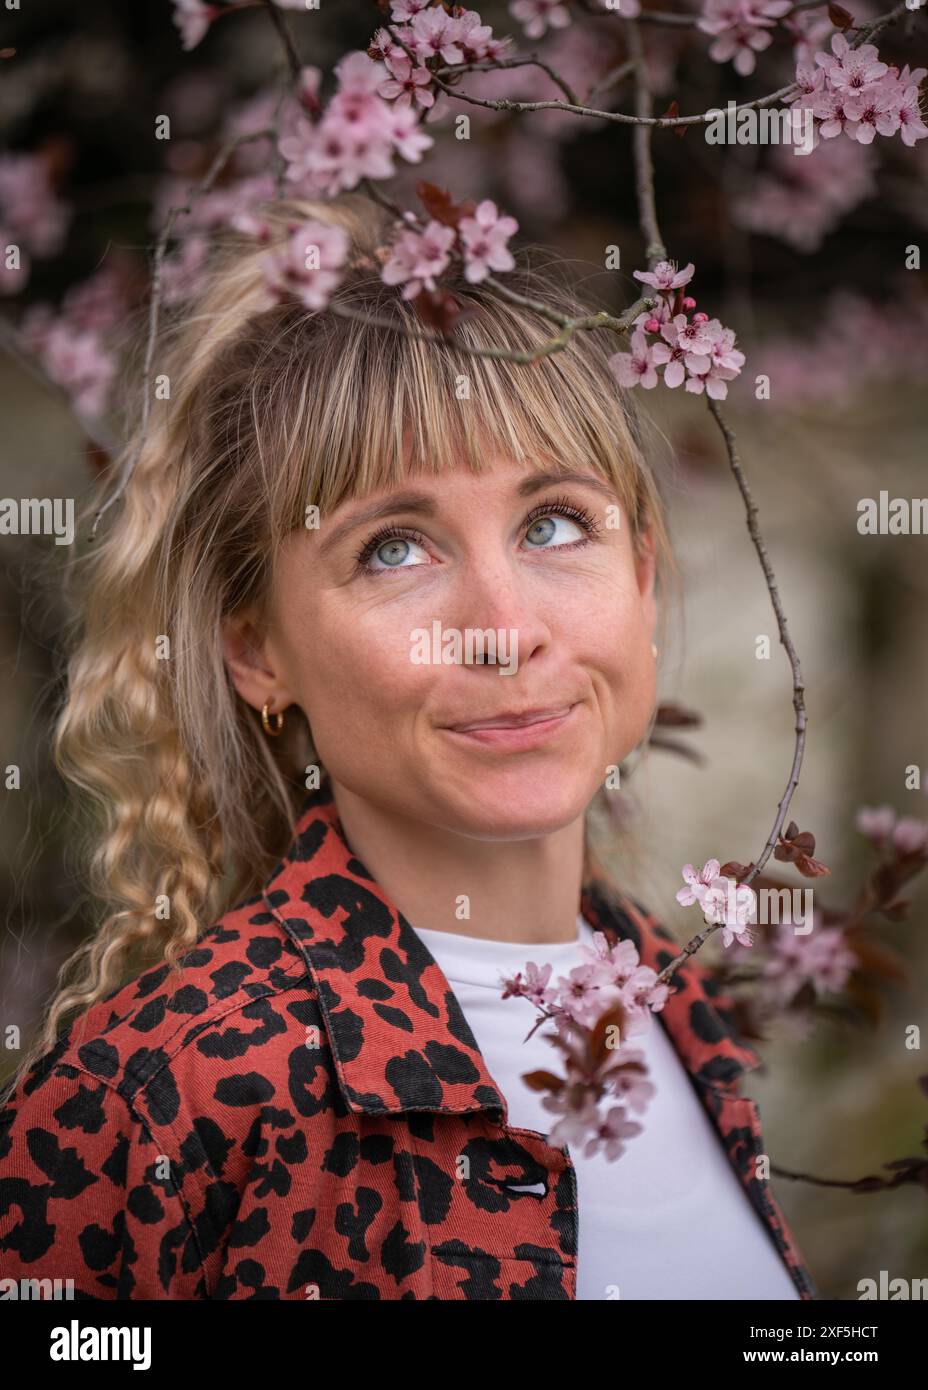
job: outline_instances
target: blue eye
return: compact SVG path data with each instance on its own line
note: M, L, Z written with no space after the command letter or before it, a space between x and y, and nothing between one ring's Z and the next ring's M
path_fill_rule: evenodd
M566 517L554 514L543 517L533 523L526 534L526 538L534 549L546 547L551 540L555 539L557 544L567 544L574 543L578 537L569 533L565 534L557 534L563 526L573 527L575 531L581 530L580 523Z
M368 540L356 558L356 565L370 573L380 573L386 570L415 567L407 562L413 554L413 547L423 548L424 540L417 532L405 531L400 528L387 526L380 530ZM381 564L372 564L371 560L380 560Z
M526 536L532 548L556 548L584 543L591 537L598 534L599 528L594 518L585 508L576 506L564 497L541 504L532 511L527 519L530 523ZM562 532L564 522L574 529L574 534ZM553 539L556 544L549 544ZM582 533L578 538L577 531Z

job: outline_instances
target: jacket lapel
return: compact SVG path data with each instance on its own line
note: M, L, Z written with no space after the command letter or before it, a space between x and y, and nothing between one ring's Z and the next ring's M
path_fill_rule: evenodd
M265 885L264 900L302 953L316 985L339 1082L349 1109L370 1114L387 1114L415 1110L457 1113L486 1110L506 1114L506 1103L489 1072L453 991L425 945L348 845L332 794L324 788L306 801L290 851Z
M264 886L264 900L302 953L317 987L339 1080L349 1109L374 1115L417 1109L457 1113L484 1110L506 1113L506 1103L486 1065L450 985L425 944L350 849L331 792L325 788L306 799L291 849ZM659 1015L688 1071L699 1085L728 1088L746 1071L761 1064L755 1052L738 1042L708 996L706 971L691 960L673 976L674 991ZM583 884L580 906L591 925L611 940L632 939L643 963L659 971L676 953L673 938L647 913L619 891L596 868Z

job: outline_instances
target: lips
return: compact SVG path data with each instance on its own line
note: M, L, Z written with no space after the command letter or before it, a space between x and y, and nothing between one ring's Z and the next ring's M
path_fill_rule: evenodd
M508 713L492 717L449 726L454 732L468 732L485 729L504 728L517 728L524 727L547 720L562 717L573 707L569 704L556 707L526 711L521 713Z

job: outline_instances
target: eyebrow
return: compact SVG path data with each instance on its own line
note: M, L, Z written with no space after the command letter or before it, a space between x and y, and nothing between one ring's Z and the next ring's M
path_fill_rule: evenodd
M401 512L433 517L438 509L432 495L423 492L409 491L395 494L363 508L333 528L320 542L320 553L326 553L333 548L348 534L358 528ZM516 496L522 498L530 497L552 485L572 484L589 487L614 504L617 500L617 493L613 486L599 476L578 470L540 471L523 480L516 489Z

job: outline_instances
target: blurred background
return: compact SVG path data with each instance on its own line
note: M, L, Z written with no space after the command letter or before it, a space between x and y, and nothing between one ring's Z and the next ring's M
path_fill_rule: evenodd
M928 537L858 533L859 500L926 494L928 293L919 253L928 239L928 141L832 139L805 159L769 146L708 146L699 128L654 136L658 214L671 256L698 268L690 288L700 307L735 329L748 363L724 407L738 438L805 679L810 736L791 817L817 837L815 853L833 872L814 882L817 906L848 909L877 858L855 823L860 807L888 805L902 819L927 822ZM183 200L228 135L266 125L285 76L279 40L260 3L226 15L186 50L169 0L84 6L46 0L5 16L0 51L0 229L28 251L22 274L5 280L0 361L0 495L81 498L120 432L130 395L119 385L129 346L145 315L149 252L168 207ZM666 441L665 483L686 599L660 657L661 699L701 714L703 723L680 737L701 761L653 748L636 766L613 805L622 829L611 868L684 941L702 921L675 901L683 863L755 859L767 838L792 761L791 676L719 434L702 398L661 387L637 396ZM1 801L0 1037L12 1023L28 1038L60 967L94 920L72 852L64 788L49 759L49 737L61 691L62 573L69 553L47 536L3 536L0 551L1 765L21 768L21 787ZM760 1047L767 1068L749 1078L773 1164L827 1178L856 1179L919 1151L928 1118L924 1052L906 1045L906 1028L926 1024L928 873L910 882L906 919L876 918L869 939L890 949L900 977L875 981L866 1008L815 1012L811 1026L771 1025ZM533 244L570 263L591 301L619 310L638 293L631 271L643 266L628 129L556 112L515 116L442 100L425 127L436 141L419 166L402 164L390 195L414 207L416 179L431 179L460 199L490 197L520 222L517 244ZM856 1298L860 1278L928 1276L928 1209L917 1185L866 1195L777 1178L774 1186L824 1297ZM708 57L709 37L690 25L642 24L656 109L695 113L776 90L837 31L821 7L786 18L748 76ZM497 35L513 34L518 52L539 54L582 93L627 61L623 23L592 3L565 7L569 23L532 38L503 3L480 8ZM169 302L181 302L195 275L200 238L260 196L274 152L265 140L242 147L215 191L179 223L166 274ZM303 62L321 68L326 98L333 64L349 49L365 49L383 16L375 3L325 1L316 12L286 14ZM541 69L526 67L468 77L468 92L535 100L558 95ZM879 36L880 59L899 64L926 61L928 24L917 14ZM627 77L599 92L600 107L633 110ZM857 24L880 13L862 0L847 2ZM454 116L471 116L471 139L455 139ZM0 1083L17 1062L10 1047L0 1053ZM754 396L758 373L770 376L770 400ZM789 865L776 865L785 882L809 887ZM156 139L156 120L170 115L171 139ZM619 247L621 268L605 270L608 247ZM755 657L760 635L770 636L770 660Z

